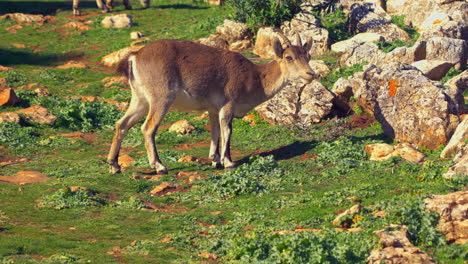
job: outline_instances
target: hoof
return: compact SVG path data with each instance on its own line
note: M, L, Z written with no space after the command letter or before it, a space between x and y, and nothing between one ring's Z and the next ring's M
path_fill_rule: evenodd
M132 10L132 6L125 6L125 9L128 10Z
M211 166L217 169L219 169L223 168L223 167L220 162L218 162L212 161L211 165L213 165Z
M161 175L163 175L168 174L168 170L169 169L166 168L162 169L156 170L156 174Z
M112 174L116 174L121 173L121 168L119 167L110 166L110 173Z

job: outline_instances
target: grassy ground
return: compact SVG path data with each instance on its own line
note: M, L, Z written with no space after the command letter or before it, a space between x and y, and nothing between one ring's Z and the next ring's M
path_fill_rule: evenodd
M437 217L422 210L421 199L432 194L442 194L466 188L464 178L444 179L440 176L451 165L451 161L438 159L439 151L424 151L428 156L426 164L412 164L398 158L383 162L368 161L364 149L365 144L388 141L377 122L360 129L352 118L332 119L307 129L271 126L256 116L256 125L238 119L234 123L232 148L235 159L242 165L235 170L226 172L212 168L206 161L209 145L208 121L194 119L198 114L172 112L165 118L165 125L181 119L188 119L197 129L188 136L178 136L164 129L156 136L163 162L170 168L170 175L154 177L146 160L142 137L138 128L133 128L125 139L123 151L135 159L135 163L118 175L110 175L105 161L112 136L113 123L123 114L104 102L85 102L65 98L77 95L89 95L125 101L129 101L129 89L121 84L104 87L102 79L113 75L112 71L98 63L107 54L130 44L129 32L142 31L152 39L168 38L195 39L212 33L228 14L228 10L190 1L153 1L148 10L138 10L139 2L132 3L136 10L124 11L133 16L136 26L130 29L103 29L99 24L104 15L99 14L91 1L82 2L86 20L91 20L92 29L84 33L63 29L64 24L76 19L72 16L70 3L46 1L0 1L1 12L41 13L57 16L54 21L43 26L28 25L13 34L2 29L15 25L12 21L0 20L0 65L13 67L14 71L0 73L12 88L35 83L43 84L54 96L38 98L25 89L17 89L24 107L39 104L46 106L59 118L53 127L24 122L20 125L0 124L0 162L0 175L13 175L22 170L40 171L50 177L49 181L27 185L0 183L0 263L298 263L365 263L370 250L380 247L373 231L392 223L408 225L412 242L430 254L440 263L466 263L467 246L447 245L435 229ZM348 221L351 227L362 227L362 231L354 233L336 231L331 223L338 213L360 202L366 209ZM89 68L60 70L54 67L71 59L85 62ZM149 195L152 189L166 181L174 187L155 196ZM178 163L178 158L190 154L200 158L200 162ZM385 209L386 217L376 218L372 213ZM63 135L80 132L80 138L70 138ZM71 186L81 186L89 189L75 191ZM29 45L25 48L16 48L13 43ZM1 113L19 108L3 107ZM115 11L120 12L124 8L117 4ZM329 61L337 60L333 54Z

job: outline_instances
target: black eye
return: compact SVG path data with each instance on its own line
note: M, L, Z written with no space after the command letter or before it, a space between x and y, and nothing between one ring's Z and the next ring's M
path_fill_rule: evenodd
M289 62L292 62L293 60L294 59L290 56L286 56L286 60Z

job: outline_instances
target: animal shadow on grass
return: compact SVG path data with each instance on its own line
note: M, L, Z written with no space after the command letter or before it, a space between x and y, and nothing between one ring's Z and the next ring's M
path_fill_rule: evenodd
M56 54L44 52L38 52L28 51L28 49L24 49L20 50L16 49L8 49L3 46L0 50L0 65L6 66L19 65L35 65L52 66L56 62L63 61L69 58L77 57L83 54L76 53Z
M248 162L250 157L254 155L258 155L262 157L267 157L265 156L273 155L274 159L278 161L290 159L301 155L305 153L316 146L318 142L316 141L296 141L292 143L275 149L249 155L241 159L236 161L236 166L239 166L243 164Z

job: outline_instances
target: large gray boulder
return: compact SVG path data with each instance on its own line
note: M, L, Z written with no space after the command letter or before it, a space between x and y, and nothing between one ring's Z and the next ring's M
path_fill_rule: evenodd
M295 15L291 21L285 21L281 27L282 30L287 37L291 40L293 40L293 44L297 44L294 42L296 33L298 33L300 37L303 44L311 57L321 56L329 51L330 40L328 31L320 26L318 19L312 14L310 6L303 6L302 11Z
M376 33L382 35L386 41L393 41L397 40L410 41L409 35L403 30L394 24L393 23L391 16L387 14L383 8L377 5L370 3L365 3L363 4L357 4L352 6L351 13L349 14L348 29L351 33L361 33L365 32L372 33Z
M256 110L262 118L272 124L288 125L298 125L306 127L319 122L330 113L331 109L332 109L334 96L318 81L314 81L307 85L289 85L271 99L257 107Z
M464 91L468 89L468 70L465 70L465 71L458 75L447 81L444 85L446 87L446 91L447 95L451 98L454 104L454 112L459 112L457 113L462 114L467 112L464 108L464 97L463 95Z
M440 37L432 37L427 40L426 49L426 59L431 60L441 60L449 62L454 64L454 69L463 69L466 64L467 60L467 41L459 39Z

